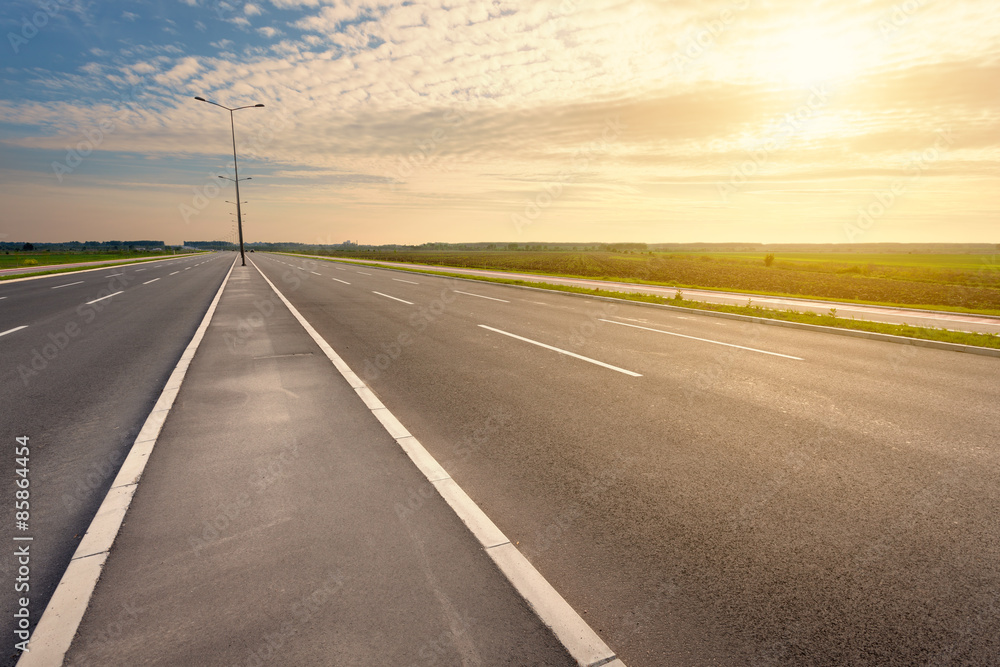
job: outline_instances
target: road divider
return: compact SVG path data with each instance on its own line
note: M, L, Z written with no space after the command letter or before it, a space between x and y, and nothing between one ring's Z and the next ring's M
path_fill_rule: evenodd
M385 406L371 390L255 264L251 262L264 279L386 430L475 537L499 569L541 620L553 633L579 665L589 666L626 667L585 621L535 568L440 465L426 449Z
M556 347L485 325L480 324L479 327L519 340L575 358L612 370L634 377L642 377L641 374L631 371L587 357Z
M621 326L629 327L698 341L751 351L764 354L786 358L794 360L805 360L800 357L789 355L728 343L672 332L664 331L659 329L631 324L600 318L600 321Z
M133 443L106 496L78 546L32 635L28 648L19 658L18 667L45 667L61 664L79 626L137 487L138 483L164 423L175 400L192 359L204 336L235 265L234 261L194 335L181 357Z

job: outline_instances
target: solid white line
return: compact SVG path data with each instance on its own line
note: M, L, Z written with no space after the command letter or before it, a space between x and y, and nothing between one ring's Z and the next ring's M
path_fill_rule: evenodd
M2 336L27 328L27 325L21 325L23 326L16 327L3 332L0 332L0 336Z
M145 285L150 284L150 283L158 281L160 278L156 278L145 282L141 284Z
M359 274L371 276L373 274L362 272L363 271L358 271L355 273L359 273Z
M530 339L485 325L480 324L479 327L548 349L572 357L635 377L642 377L641 374L624 369L571 352Z
M395 278L392 279L395 281L402 282L417 285L421 284L419 283L411 281Z
M600 321L614 324L629 327L695 340L730 347L796 360L804 360L803 358L779 353L772 352L744 346L707 339L671 332L669 332L658 329L630 324L599 318Z
M341 283L349 285L352 284L346 281L334 278L331 278L334 280Z
M492 300L506 303L510 303L509 301L502 299L480 295L478 294L470 293L458 290L452 290L453 292L470 296L478 297L479 298Z
M626 667L585 621L517 549L491 520L385 406L254 263L260 274L380 422L480 543L490 557L544 624L548 626L578 664L591 666Z
M112 485L81 541L31 636L28 652L22 653L17 667L45 667L62 663L89 603L113 542L117 535L150 455L167 415L171 409L188 368L206 332L234 266L235 260L194 335L167 381L163 390L135 440Z
M100 298L87 302L86 305L90 305L97 302L110 298L119 294L123 293L123 290L116 292Z
M180 272L181 271L176 271L169 274L168 277L176 274Z
M372 292L381 296L402 302L409 305L414 305L413 303L408 301L379 292L374 291Z
M50 287L52 288L49 289L56 289L68 286L70 286L78 284L81 284L85 281L79 281L71 283Z

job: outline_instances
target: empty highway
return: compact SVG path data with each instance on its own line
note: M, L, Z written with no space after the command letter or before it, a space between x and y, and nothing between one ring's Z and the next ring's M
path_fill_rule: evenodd
M30 437L30 521L27 531L16 531L11 514L0 532L8 546L14 536L31 536L30 586L32 625L37 621L129 448L234 260L232 252L187 257L93 271L60 274L0 284L0 399L5 452L0 468L12 511L15 487L15 437ZM1 630L5 639L2 665L12 658L15 593L13 583L3 589ZM4 580L12 583L18 566L11 547L0 563Z
M252 259L454 478L629 665L864 664L991 664L1000 660L999 466L1000 378L996 359L739 322L636 305L260 253Z

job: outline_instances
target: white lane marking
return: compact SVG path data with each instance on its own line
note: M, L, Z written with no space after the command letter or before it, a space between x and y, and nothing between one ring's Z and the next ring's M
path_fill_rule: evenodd
M492 300L506 303L510 303L509 301L497 298L480 295L478 294L470 293L458 290L452 290L453 292L470 296L478 297L479 298Z
M1 298L0 296L0 300L8 298L6 296L2 296Z
M144 285L150 284L150 283L158 281L161 278L156 278L149 281L142 283Z
M140 268L142 269L136 269L136 272L139 272L147 270L144 268Z
M16 327L3 332L0 332L0 336L2 336L27 328L27 325L21 325L23 326Z
M358 271L355 273L359 273L359 274L371 276L373 274L362 272L363 271Z
M410 284L418 285L421 283L414 282L412 281L395 278L392 279L395 281L402 282Z
M180 272L181 271L177 271L170 273L168 277L176 274Z
M414 305L413 303L405 300L375 291L372 292L381 296L395 300L410 305Z
M336 268L337 270L346 271L347 269L339 267L333 267Z
M681 316L676 316L676 319L689 320L693 319L692 318Z
M608 667L626 667L587 623L534 567L426 449L382 403L344 361L255 264L258 271L308 334L351 386L371 412L480 543L485 551L534 612L564 646L578 665L604 665ZM50 664L60 664L55 660Z
M572 357L635 377L642 377L641 374L624 369L571 352L530 339L485 325L480 324L479 327L548 349Z
M692 336L678 333L665 331L658 329L598 318L601 321L627 327L635 328L699 341L735 348L796 360L804 360L803 358L759 349L702 338Z
M331 278L334 280L341 283L349 285L352 284L346 281L334 278Z
M114 274L108 274L102 277L112 277L124 275L123 273L116 273Z
M122 290L94 300L88 302L84 305L90 305L94 303L108 299L119 294L123 293L123 290Z
M313 271L309 271L312 273L316 275L321 275L320 273Z
M57 289L63 287L70 286L78 284L81 284L85 281L76 281L76 282L60 285L54 286L49 289Z
M134 441L111 486L79 544L36 626L29 651L22 653L18 664L22 667L39 667L61 664L78 629L102 571L112 544L120 529L137 487L137 480L142 474L194 356L207 330L232 271L231 267L195 333L168 379L162 391Z

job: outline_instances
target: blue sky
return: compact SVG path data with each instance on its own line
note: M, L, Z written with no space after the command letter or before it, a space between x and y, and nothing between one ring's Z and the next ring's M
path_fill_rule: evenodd
M242 188L248 239L312 242L538 241L997 242L998 200L994 193L1000 154L1000 36L992 3L915 0L854 3L733 0L621 2L610 0L384 2L311 0L113 2L12 0L0 5L2 88L0 92L0 194L5 201L0 233L6 239L50 241L102 238L159 238L169 242L229 238L233 193L217 175L232 173L228 113L192 99L197 94L230 106L263 103L267 106L235 113L241 175L254 178Z

